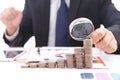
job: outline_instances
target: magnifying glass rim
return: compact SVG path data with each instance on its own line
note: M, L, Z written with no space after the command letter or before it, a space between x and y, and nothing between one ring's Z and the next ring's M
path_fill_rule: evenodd
M91 34L94 30L94 26L92 22L90 22L92 21L87 18L79 18L74 20L73 20L69 27L70 35L73 39L79 41L84 41L82 40L90 38ZM74 37L71 33L74 26L78 24L80 24L81 23L90 23L92 26L92 32L84 38L78 38Z

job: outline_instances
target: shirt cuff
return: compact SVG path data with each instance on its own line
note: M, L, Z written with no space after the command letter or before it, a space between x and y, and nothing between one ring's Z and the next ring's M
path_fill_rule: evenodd
M17 36L19 32L19 26L16 31L12 36L8 36L6 30L5 32L5 36L8 41L13 41Z

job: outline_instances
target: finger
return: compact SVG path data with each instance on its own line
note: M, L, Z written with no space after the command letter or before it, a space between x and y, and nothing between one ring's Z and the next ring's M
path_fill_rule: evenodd
M116 51L117 50L117 46L116 42L112 41L109 42L110 44L106 46L106 48L101 49L107 53L112 53Z
M8 18L7 16L8 20L12 20L13 19L17 16L17 12L16 12L15 8L10 8L8 11ZM7 15L7 14L6 13L6 15Z
M92 40L94 44L98 43L105 35L106 33L106 29L104 28L99 28L95 30L91 35Z
M13 19L16 15L16 10L13 8L8 8L7 10L6 8L2 14L2 19L5 20L3 19L8 20L9 20Z
M11 12L10 10L11 14L10 12L11 18L12 19L14 19L17 15L17 10L16 12L15 8L11 8Z
M22 18L22 11L18 11L18 9L16 12L18 17Z
M112 53L116 51L117 49L117 44L112 41L110 43L112 44L107 46L108 47L110 47L106 49L105 52L110 53Z
M112 39L112 37L110 33L110 31L106 30L106 33L104 37L96 43L95 44L96 47L102 49L106 47Z
M108 53L112 53L116 51L117 49L117 42L115 38L112 33L111 31L110 34L112 39L110 40L108 45L105 46L107 47L102 49L102 50Z

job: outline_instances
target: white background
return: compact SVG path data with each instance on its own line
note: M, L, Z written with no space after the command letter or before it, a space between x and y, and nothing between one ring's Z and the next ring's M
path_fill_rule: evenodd
M19 10L22 11L24 7L24 0L0 0L0 13L6 8L10 7L14 7ZM4 42L3 38L3 34L5 30L5 28L4 23L3 25L0 21L0 48L4 47L4 48L9 46ZM25 45L25 47L35 47L35 43L34 38L33 36ZM120 1L118 0L113 0L113 2L118 10L120 11Z

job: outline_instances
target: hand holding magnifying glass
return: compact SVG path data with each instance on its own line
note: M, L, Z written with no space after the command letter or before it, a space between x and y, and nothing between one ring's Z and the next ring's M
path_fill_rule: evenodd
M97 29L94 31L94 26L91 20L90 20L86 18L79 18L75 20L70 24L69 29L70 36L75 40L80 41L84 41L82 40L91 38L93 42L94 45L98 48L108 53L112 53L116 51L117 49L117 41L114 36L112 32L107 29L103 27L101 29L101 27Z
M102 50L107 53L114 53L117 49L117 41L114 36L112 32L107 29L103 27L101 27L97 29L91 34L91 38L93 42L93 43L95 46L96 47Z

